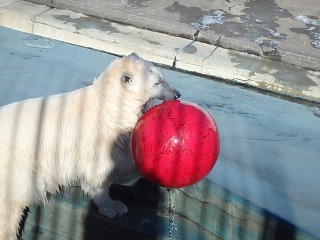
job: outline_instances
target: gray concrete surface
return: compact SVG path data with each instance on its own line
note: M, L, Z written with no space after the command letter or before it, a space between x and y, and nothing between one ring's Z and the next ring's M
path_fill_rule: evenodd
M195 22L188 26L200 28L198 36L191 40L185 35L174 36L156 31L152 31L132 26L134 17L124 12L118 12L117 16L127 16L123 23L118 23L93 16L83 15L83 14L19 0L0 0L0 25L6 27L29 33L63 41L77 45L95 49L117 55L125 55L136 52L149 61L177 70L200 74L208 77L218 78L226 82L237 84L299 99L320 103L320 72L309 68L303 68L304 61L299 59L300 66L289 64L273 54L280 52L271 49L265 58L251 51L233 50L224 48L220 45L214 45L200 41L203 32L208 30L201 30L225 24L222 10L215 12L213 16L205 15L204 20L200 25ZM311 31L317 30L317 23L303 15L299 15L297 20L301 22L312 22ZM139 5L132 8L133 2L129 7L133 12L145 9ZM176 21L176 30L186 25ZM306 56L310 54L317 54L317 51L311 52L305 52ZM234 38L231 42L235 43L239 40ZM128 11L126 4L122 10ZM152 21L145 18L143 22ZM251 42L247 38L246 45ZM272 35L279 36L274 31ZM311 62L316 63L311 56ZM261 39L254 42L256 45ZM237 47L244 46L238 43ZM109 6L109 2L104 4ZM119 6L125 4L121 2ZM255 21L260 24L260 21Z
M320 35L319 28L320 5L318 0L296 1L284 0L242 0L238 1L232 0L220 0L216 1L208 0L187 1L167 0L160 1L150 0L127 0L123 1L113 0L106 1L98 0L80 0L76 1L66 0L54 0L50 1L36 0L29 0L38 3L104 18L113 21L131 25L141 28L187 38L206 43L256 55L320 71Z

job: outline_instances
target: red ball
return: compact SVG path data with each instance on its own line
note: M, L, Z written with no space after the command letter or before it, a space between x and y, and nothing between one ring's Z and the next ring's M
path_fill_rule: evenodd
M157 184L164 187L175 188L179 188L191 185L201 180L210 172L217 160L219 152L219 138L217 126L209 113L197 105L192 103L178 100L174 100L164 102L149 109L138 121L134 129L132 137L132 150L134 160L138 168L144 177Z

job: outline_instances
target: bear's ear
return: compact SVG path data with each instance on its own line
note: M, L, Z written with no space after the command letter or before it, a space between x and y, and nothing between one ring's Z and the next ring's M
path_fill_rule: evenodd
M131 85L132 83L132 79L131 75L127 74L123 74L121 78L122 83L124 83L126 85Z
M131 52L131 54L127 56L130 60L135 61L139 61L141 59L137 54L133 52L132 54Z

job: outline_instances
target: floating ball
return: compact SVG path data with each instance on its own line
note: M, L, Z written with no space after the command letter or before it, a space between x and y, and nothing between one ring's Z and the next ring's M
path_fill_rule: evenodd
M166 101L149 109L139 120L134 129L132 137L132 150L134 160L138 168L144 177L153 182L161 186L171 188L179 188L191 185L201 180L210 172L217 160L219 152L219 139L217 126L209 113L196 104L178 100Z

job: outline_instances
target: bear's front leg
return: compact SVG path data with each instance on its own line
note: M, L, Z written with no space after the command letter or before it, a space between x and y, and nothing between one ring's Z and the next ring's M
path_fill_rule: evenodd
M118 200L114 200L110 197L109 192L109 187L107 187L107 188L100 191L97 191L93 197L93 200L95 204L98 208L100 214L104 215L110 218L121 217L122 217L127 214L128 210L127 206L120 201Z

